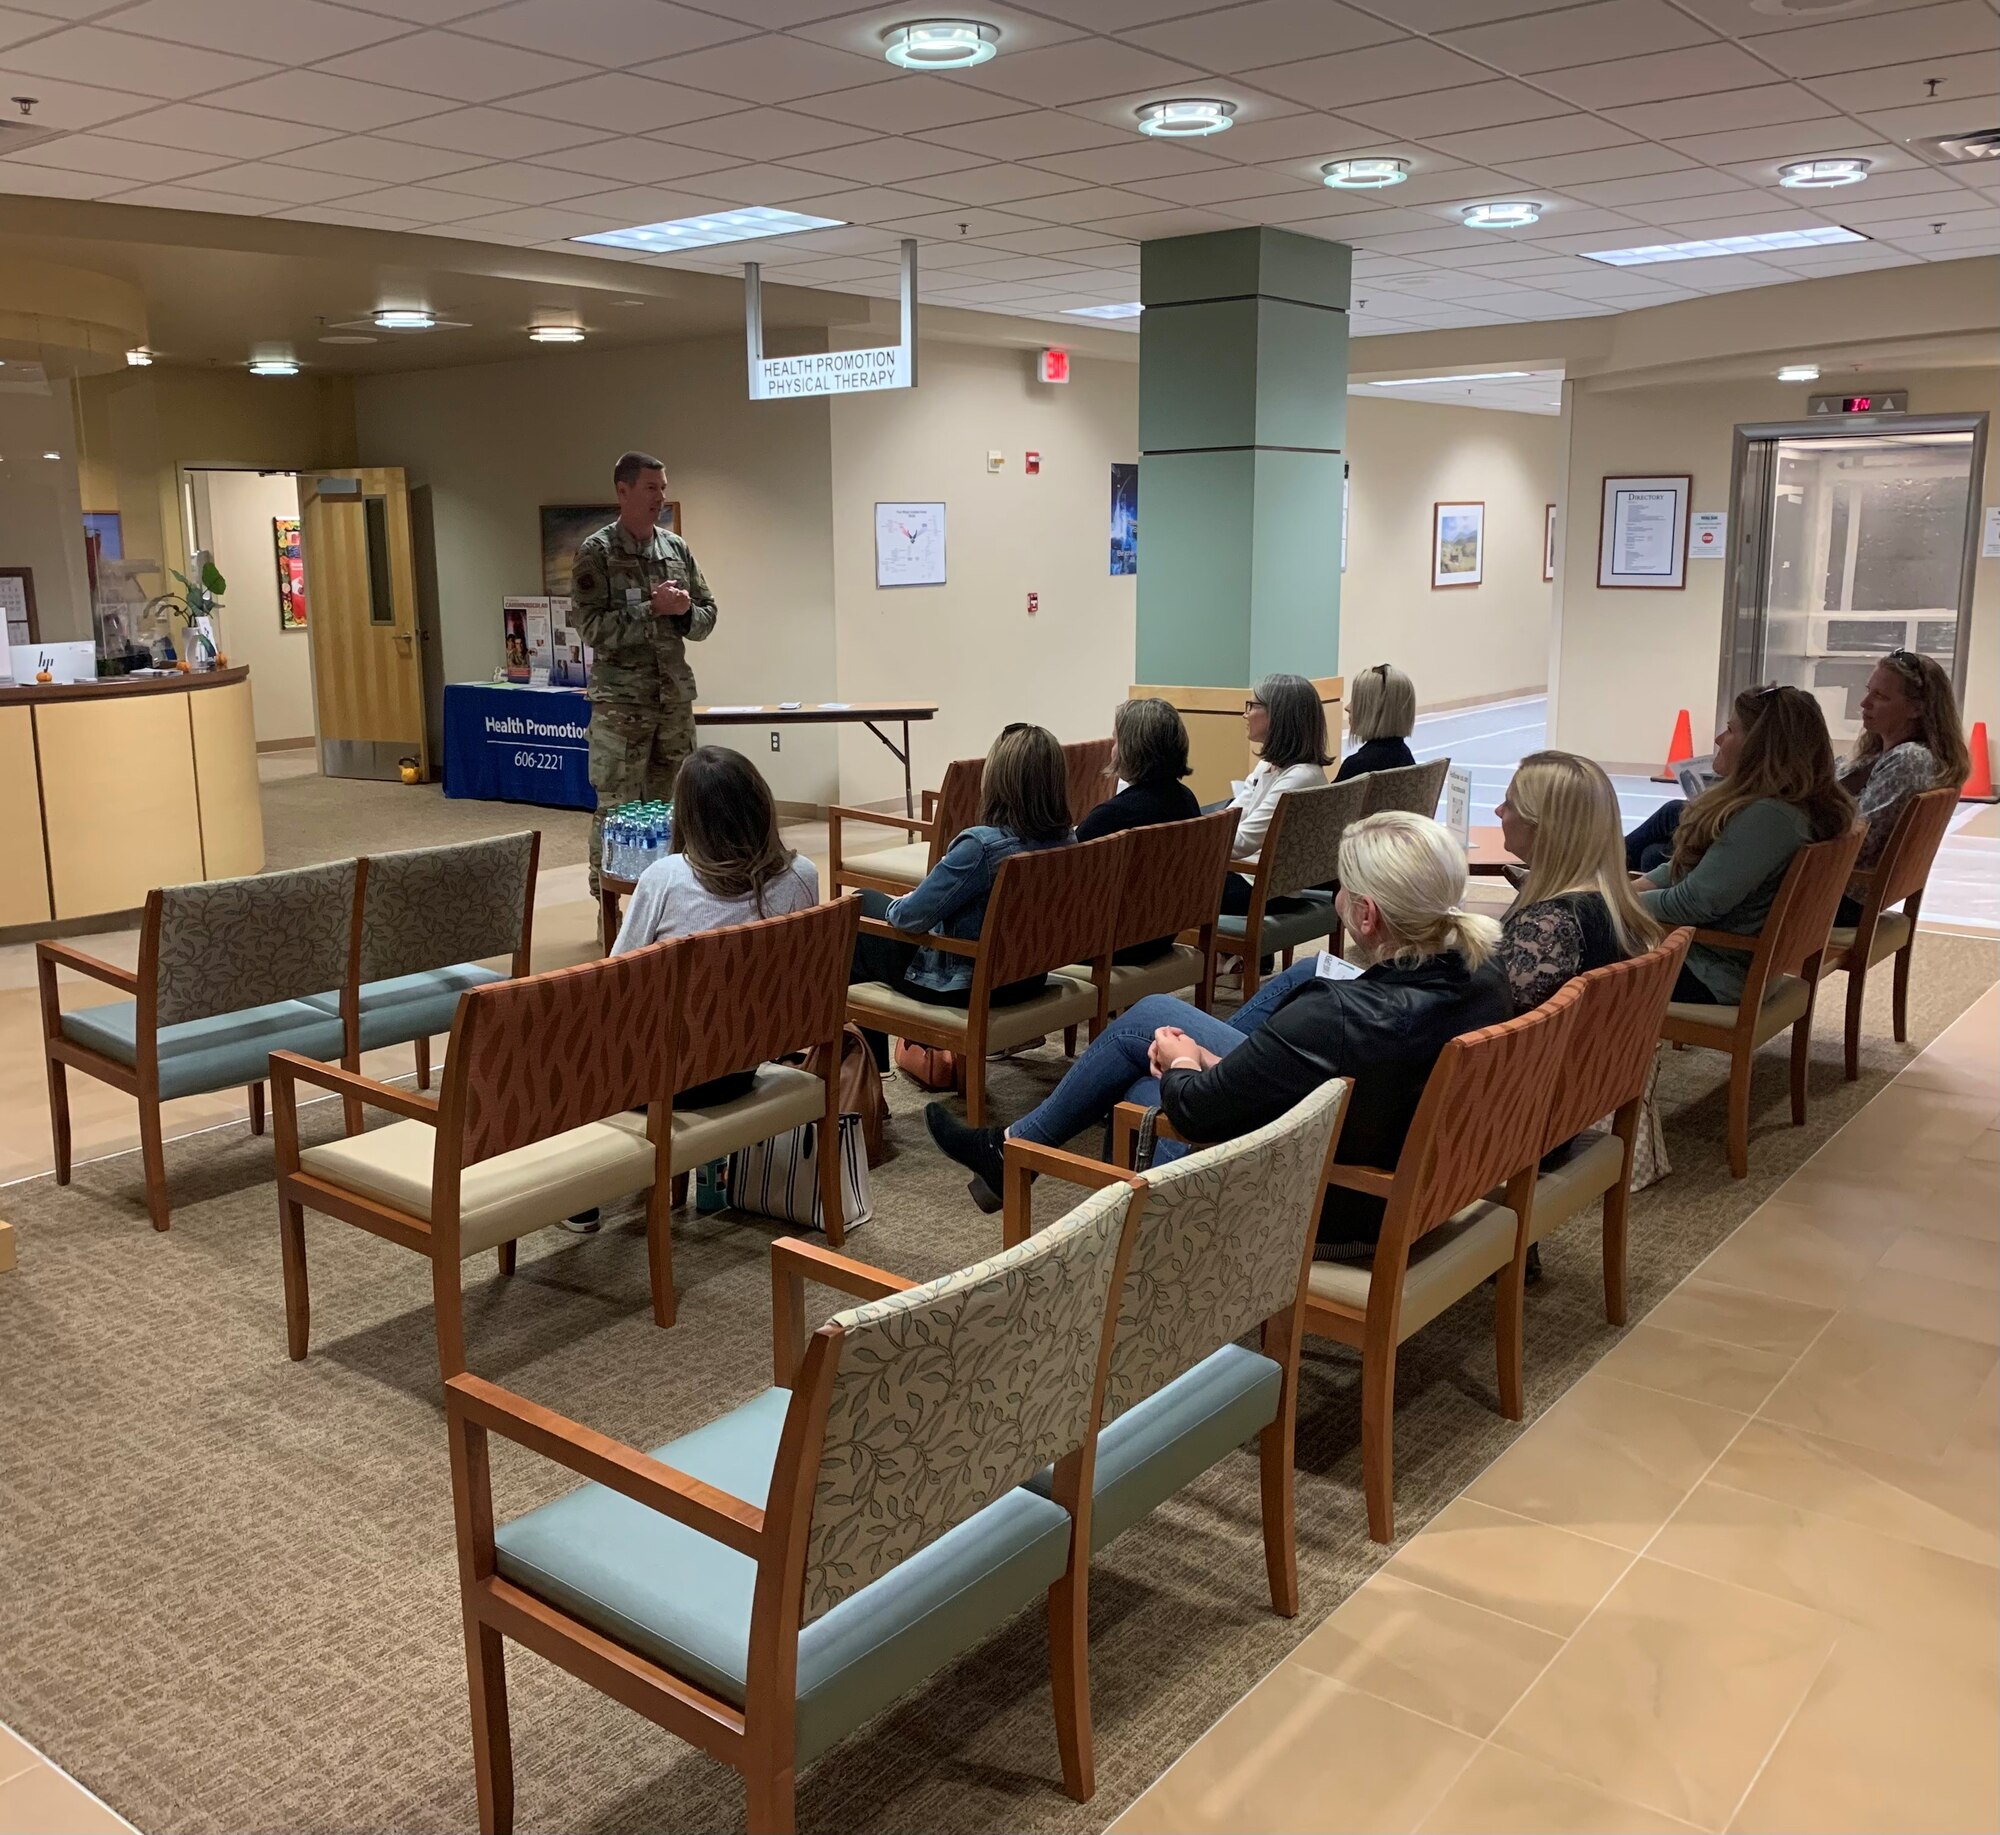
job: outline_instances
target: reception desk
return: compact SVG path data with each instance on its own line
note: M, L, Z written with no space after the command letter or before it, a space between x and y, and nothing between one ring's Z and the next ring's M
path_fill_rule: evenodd
M1203 807L1230 798L1234 781L1245 778L1258 759L1247 737L1246 707L1248 689L1163 685L1134 685L1129 692L1132 699L1154 697L1165 699L1181 713L1190 741L1190 787ZM1325 711L1329 752L1338 757L1342 735L1344 679L1340 677L1312 678Z
M250 672L242 667L184 676L110 679L81 684L0 686L0 929L41 925L135 909L155 886L257 873L265 864Z

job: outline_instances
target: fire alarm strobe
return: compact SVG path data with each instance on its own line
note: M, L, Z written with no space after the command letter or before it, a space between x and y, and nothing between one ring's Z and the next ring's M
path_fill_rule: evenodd
M1070 379L1070 355L1066 350L1044 349L1038 353L1037 376L1039 381L1050 384L1067 384Z
M1039 452L1031 450L1025 453L1024 465L1025 473L1030 476L1038 475L1041 469L1041 456Z
M1028 592L1027 597L1027 604L1026 608L1029 615L1037 615L1039 602L1039 592Z

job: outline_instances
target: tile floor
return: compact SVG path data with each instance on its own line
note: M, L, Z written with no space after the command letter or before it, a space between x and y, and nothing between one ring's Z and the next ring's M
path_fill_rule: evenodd
M1257 1686L1113 1825L1117 1835L1238 1830L1989 1831L2000 1825L2000 1069L2000 988L1984 996L1505 1453Z

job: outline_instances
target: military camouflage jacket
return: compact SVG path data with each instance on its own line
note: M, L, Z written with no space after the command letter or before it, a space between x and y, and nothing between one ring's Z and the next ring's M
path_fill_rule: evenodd
M667 701L692 706L696 681L683 653L686 642L703 640L714 630L718 607L687 544L676 534L659 527L646 542L637 540L618 521L587 537L577 548L571 584L572 621L593 649L590 700L653 707ZM663 581L679 585L691 595L690 612L673 619L656 617L651 606L651 590Z

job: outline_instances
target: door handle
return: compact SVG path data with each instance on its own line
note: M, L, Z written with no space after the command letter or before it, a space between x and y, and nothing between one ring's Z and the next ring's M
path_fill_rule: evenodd
M413 642L413 634L403 631L393 632L394 640L408 652Z

